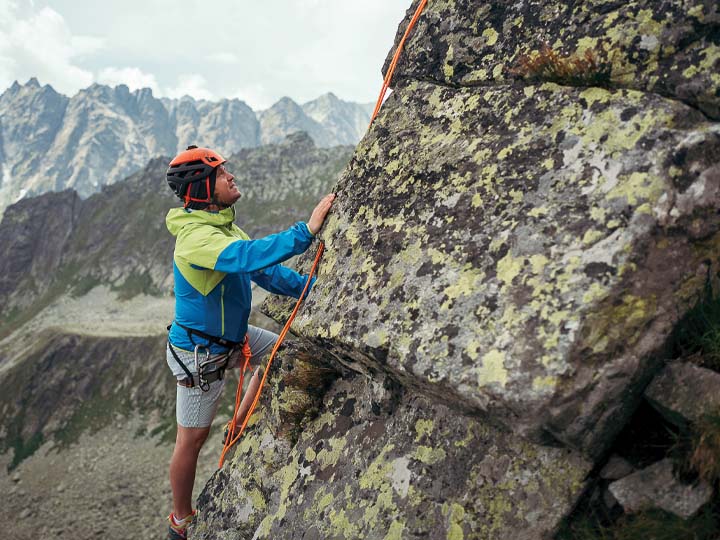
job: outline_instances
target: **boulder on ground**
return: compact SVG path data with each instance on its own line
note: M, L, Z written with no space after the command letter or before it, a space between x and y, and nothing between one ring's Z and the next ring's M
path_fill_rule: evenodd
M654 379L645 391L645 397L652 406L661 413L666 420L680 427L697 422L709 411L720 407L720 374L711 370L697 366L691 363L675 361L668 364Z
M712 488L708 483L701 481L692 485L681 483L673 474L672 460L666 458L648 467L610 484L609 490L626 512L632 513L651 508L659 508L685 519L692 517L703 506L711 500L713 492Z

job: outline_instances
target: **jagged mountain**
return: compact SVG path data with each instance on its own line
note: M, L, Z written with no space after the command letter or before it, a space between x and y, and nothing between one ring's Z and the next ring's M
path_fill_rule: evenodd
M316 99L300 105L288 97L284 97L268 109L258 113L261 129L261 141L266 144L281 141L286 135L299 131L304 131L310 134L314 141L321 146L332 144L356 144L367 129L371 112L371 106L342 101L330 92Z
M367 130L370 117L374 104L360 104L344 101L340 99L332 93L326 93L316 99L303 104L302 108L305 114L325 128L339 144L356 144L359 139L358 134L362 134Z
M84 198L98 191L102 186L112 184L139 170L153 157L171 155L190 144L202 144L216 148L225 155L264 144L281 142L286 135L300 131L308 132L316 145L323 147L358 143L370 118L366 106L342 101L330 93L302 106L285 97L270 109L257 114L245 103L237 99L225 99L214 102L186 97L179 99L156 99L148 88L131 92L125 84L114 87L94 84L69 98L32 78L24 85L15 83L0 95L0 215L6 206L24 197L71 188Z
M168 111L178 140L177 149L183 149L192 144L197 144L201 140L203 145L216 149L222 154L229 155L242 148L250 148L258 146L260 142L260 125L253 110L246 104L238 99L224 100L217 102L198 100L186 96L178 100L163 99L162 102Z

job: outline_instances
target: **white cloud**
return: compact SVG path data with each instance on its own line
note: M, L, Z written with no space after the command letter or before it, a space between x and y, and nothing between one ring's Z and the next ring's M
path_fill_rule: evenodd
M95 79L111 84L150 86L155 94L179 97L186 94L205 99L236 97L244 100L254 108L265 108L286 94L298 102L305 102L331 90L342 99L365 102L374 100L382 82L380 69L410 0L274 0L270 2L238 2L234 0L213 0L212 15L223 22L194 34L196 19L208 11L199 0L125 0L121 2L91 2L87 0L0 0L0 91L15 79L23 82L33 75L70 95Z
M168 89L165 93L166 96L172 98L180 98L186 95L192 96L194 98L199 99L214 100L219 98L208 88L208 82L202 75L196 74L183 74L178 76L178 84L173 88Z
M37 10L31 5L26 9L20 9L18 3L0 0L0 10L3 14L0 24L0 84L4 87L9 86L13 80L25 81L31 77L36 77L43 83L50 83L58 90L67 94L73 94L81 88L89 86L94 80L92 72L77 65L76 59L80 56L92 53L103 47L103 40L89 36L73 36L70 31L62 15L48 6Z
M240 99L250 106L255 111L260 111L268 108L276 101L270 97L270 93L266 87L260 83L252 84L244 85L237 89L230 97Z
M109 67L101 70L98 76L98 82L112 86L123 84L127 85L131 91L143 88L150 88L156 96L160 95L160 88L154 75L143 72L140 68L133 67L117 68L113 67Z

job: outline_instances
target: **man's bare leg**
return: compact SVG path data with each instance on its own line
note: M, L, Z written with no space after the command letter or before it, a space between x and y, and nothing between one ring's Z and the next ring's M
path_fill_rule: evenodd
M211 427L195 428L189 428L178 425L176 443L170 464L170 481L173 494L173 512L176 518L181 519L189 515L192 511L192 492L194 483L199 452L208 436Z
M244 421L246 416L259 389L260 381L259 373L261 368L257 368L253 374L241 402L236 415L236 420L237 432Z

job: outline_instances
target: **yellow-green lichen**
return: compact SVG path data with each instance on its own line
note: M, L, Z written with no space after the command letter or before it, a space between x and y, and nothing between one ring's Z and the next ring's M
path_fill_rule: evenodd
M497 263L496 270L498 278L507 286L509 286L513 280L520 272L524 264L525 259L521 257L515 258L509 250L508 253Z
M328 440L329 449L325 448L321 449L317 454L317 459L323 468L331 465L335 465L347 443L347 439L333 437Z
M419 441L423 436L431 434L433 429L434 423L433 419L419 419L415 424L415 430L417 434L414 441Z
M426 446L418 446L414 454L414 458L419 461L426 464L431 465L443 460L446 458L446 452L441 448L433 448Z
M505 357L506 352L494 349L484 355L480 366L476 367L478 382L479 386L483 387L492 384L499 384L504 387L508 379L508 372L504 365Z
M398 520L394 520L391 524L386 535L383 538L383 540L401 540L404 529L404 524Z
M450 512L449 527L447 536L447 540L464 540L464 535L462 526L465 515L465 510L463 506L453 502L450 506Z
M496 44L499 36L498 32L492 27L488 27L483 31L482 35L485 39L488 46L492 46Z

